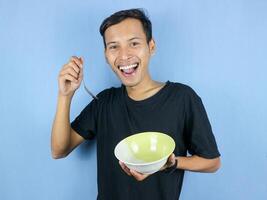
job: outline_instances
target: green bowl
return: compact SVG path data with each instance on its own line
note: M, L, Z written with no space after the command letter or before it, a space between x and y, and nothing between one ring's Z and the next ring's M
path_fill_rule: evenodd
M166 163L168 158L174 150L175 146L175 142L170 136L163 133L157 132L144 132L142 133L134 134L124 139L117 144L114 151L116 158L126 164L127 167L134 170L144 174L150 174L155 172L159 170Z

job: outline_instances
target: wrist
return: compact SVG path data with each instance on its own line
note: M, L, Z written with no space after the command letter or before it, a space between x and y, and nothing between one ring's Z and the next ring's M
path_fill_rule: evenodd
M58 99L61 100L71 100L74 95L74 92L70 92L72 93L66 95L61 93L62 92L58 92Z
M66 95L58 94L58 106L61 107L63 106L64 108L65 106L69 107L71 103L73 95Z

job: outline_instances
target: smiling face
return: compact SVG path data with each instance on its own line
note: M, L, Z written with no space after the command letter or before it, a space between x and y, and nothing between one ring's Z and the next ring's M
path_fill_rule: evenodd
M154 53L155 45L153 38L148 44L141 22L139 20L132 18L128 18L117 24L113 25L106 29L104 36L105 36L106 45L105 54L107 61L111 67L118 77L126 87L133 87L138 85L142 85L143 82L150 80L150 76L148 72L148 68L150 57Z

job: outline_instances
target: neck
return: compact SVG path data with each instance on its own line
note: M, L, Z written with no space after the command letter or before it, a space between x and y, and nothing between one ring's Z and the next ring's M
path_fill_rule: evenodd
M135 100L143 100L150 97L151 96L158 92L165 84L163 83L158 82L153 80L148 76L147 78L142 81L137 85L133 86L126 86L126 89L129 97Z

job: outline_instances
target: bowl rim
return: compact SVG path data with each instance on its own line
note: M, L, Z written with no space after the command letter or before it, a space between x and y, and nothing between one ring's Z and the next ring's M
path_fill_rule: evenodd
M122 162L126 164L128 164L134 166L145 166L161 162L163 160L164 160L170 156L173 152L176 146L176 144L173 138L169 135L165 133L153 131L148 131L144 132L141 132L133 134L123 139L115 146L114 150L114 154L117 159ZM171 149L172 149L167 155L160 159L155 161L144 163L135 163L127 162L120 160L117 154L116 155L116 150L121 143L130 137L141 134L148 134L146 133L151 133L162 134L170 138L174 145L173 146Z

